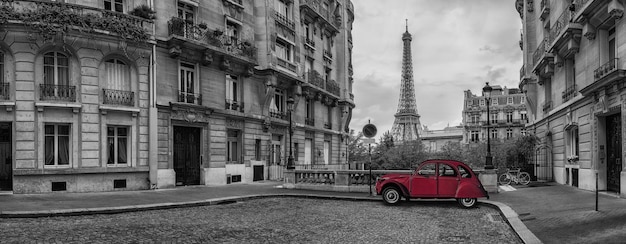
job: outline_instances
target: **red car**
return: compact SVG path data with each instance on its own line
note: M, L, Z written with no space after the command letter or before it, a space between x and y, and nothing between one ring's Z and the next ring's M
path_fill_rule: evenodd
M488 194L475 173L464 163L453 160L428 160L421 163L412 174L386 174L376 180L376 191L378 195L382 195L384 202L391 205L400 202L401 198L409 199L416 198L454 198L463 206L467 208L473 207L476 203L478 198L485 197L489 198Z

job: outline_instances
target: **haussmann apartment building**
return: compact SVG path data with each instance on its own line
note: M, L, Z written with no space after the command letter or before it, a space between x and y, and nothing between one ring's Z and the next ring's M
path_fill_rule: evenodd
M350 0L275 0L263 1L241 0L71 0L59 1L15 0L0 3L0 52L0 159L0 190L16 193L35 193L59 191L78 192L150 189L192 185L224 184L282 178L291 149L295 167L308 168L347 164L347 132L353 108L351 51L354 10Z

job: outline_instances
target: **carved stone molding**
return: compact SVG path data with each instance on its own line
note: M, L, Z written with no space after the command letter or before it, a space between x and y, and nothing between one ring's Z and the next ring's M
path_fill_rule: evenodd
M207 50L205 50L202 57L202 64L206 66L210 65L213 61L213 56L211 51Z
M179 45L175 45L171 47L170 46L169 53L170 57L173 58L177 58L182 52L182 50L180 46Z
M231 119L227 119L226 122L225 126L228 128L239 129L243 129L244 127L245 122L242 120Z
M174 103L170 103L171 109L170 119L175 120L180 120L192 123L197 123L195 122L204 123L209 123L209 116L211 113L211 109L194 106L188 106Z

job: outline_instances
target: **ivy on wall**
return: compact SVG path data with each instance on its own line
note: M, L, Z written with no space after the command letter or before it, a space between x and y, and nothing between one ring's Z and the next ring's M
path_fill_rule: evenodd
M92 13L81 13L83 9L63 4L40 4L37 8L20 10L10 5L4 5L0 6L0 25L8 24L9 20L20 21L29 27L37 31L44 39L48 40L59 34L66 34L72 29L89 33L98 33L97 30L115 33L122 39L138 42L145 42L150 38L150 34L142 26L142 21L135 18L118 13L102 10L99 13L95 11Z

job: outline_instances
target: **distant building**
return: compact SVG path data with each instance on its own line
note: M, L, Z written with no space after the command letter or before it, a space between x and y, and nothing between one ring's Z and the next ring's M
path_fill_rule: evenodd
M492 85L493 90L491 96L491 101L489 109L489 117L488 119L486 101L484 96L478 96L474 94L469 90L464 91L464 108L462 112L463 116L462 118L464 131L463 136L463 143L467 145L487 140L487 135L493 139L504 140L514 138L527 133L524 126L528 121L525 101L525 94L521 93L518 88L503 88L498 85ZM489 119L489 126L486 124Z
M463 139L464 129L465 128L461 125L457 126L448 126L441 130L430 130L424 126L423 132L420 136L421 140L427 151L432 152L437 152L441 151L444 146L451 143L460 145Z

